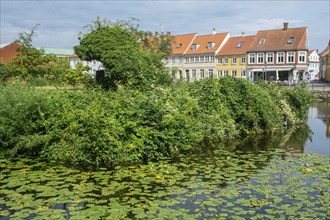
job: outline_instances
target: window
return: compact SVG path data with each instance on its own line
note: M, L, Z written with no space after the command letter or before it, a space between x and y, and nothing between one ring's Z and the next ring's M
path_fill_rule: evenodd
M177 48L181 48L182 47L182 43L181 43L177 45Z
M228 70L227 70L222 71L224 72L224 76L228 76Z
M187 68L186 73L186 78L188 82L190 80L189 71Z
M194 57L190 57L190 62L194 62L195 61Z
M192 44L192 50L197 50L199 45L197 44Z
M294 37L290 37L287 43L288 44L293 44L294 42Z
M256 54L252 53L248 55L249 57L249 64L254 64L255 62L255 58Z
M213 77L213 69L209 69L209 76L210 78Z
M219 79L222 75L222 70L218 70L217 72L219 73L217 74Z
M204 69L201 69L200 72L200 78L204 78Z
M257 56L257 63L259 64L263 64L264 62L264 54L262 53L258 53Z
M232 76L237 76L237 71L236 70L232 70Z
M242 69L241 68L240 73L241 77L245 77L246 75L246 71Z
M222 58L218 58L218 64L222 64Z
M214 61L214 56L210 56L210 61Z
M224 64L228 64L228 58L225 58L224 60Z
M277 63L284 63L284 57L285 53L283 52L278 52L277 55Z
M172 64L176 63L175 62L175 57L172 57Z
M192 72L192 79L196 79L196 69L193 69Z
M205 56L205 61L208 62L209 60L209 56Z
M207 47L208 49L212 49L215 44L214 42L208 42L208 46Z
M200 56L200 62L204 62L204 56Z
M265 39L261 39L258 44L259 45L263 45L265 43Z
M189 63L189 57L185 57L185 62L188 63Z
M179 57L179 63L182 63L183 58L181 57Z
M267 53L266 54L266 62L269 63L274 63L274 53L273 52L269 52Z
M237 62L237 58L232 58L232 64L236 64Z
M295 53L293 52L287 52L287 63L294 63L295 62L295 58L294 60Z
M199 62L199 57L197 56L195 56L195 62Z
M241 48L244 42L239 42L237 46L235 47L240 48Z
M306 63L306 51L299 51L299 55L298 62L301 63Z
M246 59L247 58L243 57L241 59L241 64L245 64L246 63Z

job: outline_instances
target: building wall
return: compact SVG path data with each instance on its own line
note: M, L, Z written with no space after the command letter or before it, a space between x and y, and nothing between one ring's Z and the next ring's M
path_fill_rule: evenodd
M326 81L330 82L330 53L328 53L326 57L326 69L325 67L326 71L325 76Z
M228 71L228 75L227 76L234 76L239 77L246 78L246 64L247 60L246 55L233 55L231 56L218 56L216 60L216 68L217 76L226 76L226 72L224 71ZM234 61L236 58L236 64ZM244 60L241 59L245 59L245 63ZM226 60L228 61L226 64ZM236 75L235 72L232 71L236 71Z
M95 77L96 71L100 70L104 70L104 68L101 62L97 61L80 61L82 60L78 57L70 57L70 67L71 69L75 69L78 62L83 62L81 63L85 66L89 66L91 68L88 72L88 73L93 74L94 78Z

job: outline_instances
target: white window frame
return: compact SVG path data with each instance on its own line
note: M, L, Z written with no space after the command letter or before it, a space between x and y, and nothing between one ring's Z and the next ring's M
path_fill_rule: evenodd
M210 56L210 61L214 62L212 61L214 61L214 56Z
M264 62L264 53L257 53L257 64L263 64ZM261 62L259 62L259 57L261 60Z
M195 58L195 62L199 62L199 56L195 56L194 60Z
M294 63L295 63L295 52L291 51L289 51L288 53L287 51L286 58L286 62L291 64ZM293 58L293 60L289 62L289 58Z
M192 79L196 79L197 75L196 74L196 69L192 69Z
M306 63L306 56L307 52L305 51L299 51L298 54L298 63ZM304 59L304 61L301 61L302 56Z
M189 57L185 57L185 63L189 63L190 60Z
M249 53L248 56L248 64L255 64L256 62L256 53ZM251 62L252 60L253 58L253 62Z
M222 58L218 58L218 64L222 64Z
M222 76L228 76L228 70L224 70L223 73L224 75Z
M189 60L190 60L191 63L195 62L195 57L191 56Z
M224 58L224 64L228 64L228 58Z
M267 52L266 55L266 63L269 64L273 64L274 62L274 52ZM269 61L269 58L271 58L271 61Z
M241 64L246 64L246 57L241 57Z
M209 62L209 56L205 56L205 62Z
M238 58L234 57L232 59L232 64L236 64L237 63L237 59Z
M200 62L204 62L205 61L204 56L200 56L200 60L199 58Z
M222 70L218 70L217 72L218 78L222 76Z
M181 64L183 59L184 58L180 56L179 59L179 63Z
M213 76L214 74L214 73L213 69L209 69L209 77Z
M285 52L277 52L276 56L276 60L277 62L276 63L280 64L284 64L285 60ZM279 62L280 54L284 55L283 56L283 61L281 62Z
M205 78L205 73L204 69L200 69L200 78L203 78L201 79Z
M237 70L232 70L231 73L232 71L232 76L235 76L236 78L237 74Z
M245 77L246 75L246 70L242 69L240 71L240 75L241 77Z

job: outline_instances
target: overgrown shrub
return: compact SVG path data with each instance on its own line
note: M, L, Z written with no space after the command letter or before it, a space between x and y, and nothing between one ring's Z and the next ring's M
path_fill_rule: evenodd
M304 119L310 100L309 95L303 87L292 90L279 89L274 86L265 84L252 84L243 79L229 78L217 79L210 79L189 83L182 83L166 87L157 87L152 90L145 90L119 89L115 92L100 90L86 90L46 91L15 83L0 86L0 149L2 154L10 156L23 155L39 155L43 157L77 165L108 166L154 160L164 157L168 157L190 149L200 147L202 143L222 142L243 135L265 133L275 134L284 130L284 120L298 121L298 117Z

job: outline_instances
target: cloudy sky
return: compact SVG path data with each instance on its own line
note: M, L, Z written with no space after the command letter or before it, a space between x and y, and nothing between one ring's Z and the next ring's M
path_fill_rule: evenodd
M142 30L154 32L170 31L174 34L192 33L205 34L211 33L212 29L216 28L217 32L228 32L233 36L239 35L243 32L250 35L256 34L258 30L275 29L282 28L283 22L289 22L289 27L300 27L307 26L309 31L308 36L309 48L323 50L328 44L330 32L329 16L330 4L328 0L316 1L318 0L290 1L281 0L273 1L251 1L247 0L243 1L197 0L192 1L182 0L169 0L165 1L157 0L142 1L136 0L125 1L101 0L36 0L26 0L22 1L14 0L0 0L1 8L0 44L13 42L20 32L27 31L37 24L40 24L37 32L38 36L34 40L35 47L71 48L79 43L77 39L78 32L83 31L83 26L91 23L97 16L114 21L133 17L139 19L139 23Z

